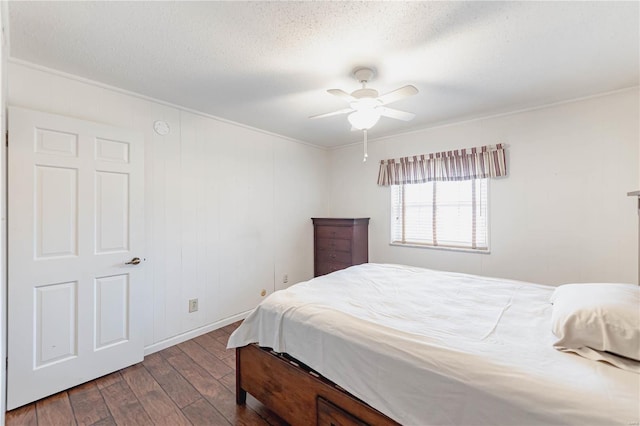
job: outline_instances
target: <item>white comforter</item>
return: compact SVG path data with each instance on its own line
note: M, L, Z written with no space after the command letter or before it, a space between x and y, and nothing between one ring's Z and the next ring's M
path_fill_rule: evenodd
M238 347L254 342L291 355L393 419L405 425L510 425L547 424L638 425L640 421L640 375L554 349L550 323L551 307L549 300L554 287L396 265L364 264L314 279L274 293L256 308L230 338L228 347Z

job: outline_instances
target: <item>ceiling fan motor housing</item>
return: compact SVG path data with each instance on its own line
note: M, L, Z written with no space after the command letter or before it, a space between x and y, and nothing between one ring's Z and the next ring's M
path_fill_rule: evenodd
M364 67L360 67L362 68L356 68L353 72L354 77L360 82L362 83L364 82L368 82L372 79L374 75L374 71L372 69Z

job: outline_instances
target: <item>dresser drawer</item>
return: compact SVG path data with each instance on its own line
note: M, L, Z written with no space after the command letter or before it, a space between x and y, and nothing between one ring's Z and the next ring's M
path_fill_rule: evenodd
M316 238L344 239L351 239L353 235L353 229L349 227L345 227L318 226L316 229Z
M368 226L369 218L312 218L314 229L314 276L323 275L355 265L368 262Z
M345 263L335 262L330 261L328 262L318 262L316 266L317 270L316 271L316 276L323 275L340 270L344 269L348 267L353 266L349 263Z
M352 264L352 256L350 252L343 252L332 250L318 250L317 257L318 262L337 262L347 264Z
M351 252L351 240L341 239L321 238L316 239L316 248L319 252L328 251L332 251Z

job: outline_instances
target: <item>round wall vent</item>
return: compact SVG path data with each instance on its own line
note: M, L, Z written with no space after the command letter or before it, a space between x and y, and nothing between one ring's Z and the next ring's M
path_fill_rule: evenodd
M156 133L160 135L166 135L170 133L170 127L168 123L164 121L158 120L160 121L155 121L153 126Z

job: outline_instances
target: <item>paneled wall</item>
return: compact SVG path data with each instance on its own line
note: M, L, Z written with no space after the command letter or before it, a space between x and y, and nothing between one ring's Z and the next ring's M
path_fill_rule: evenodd
M0 167L2 171L0 177L0 224L1 228L0 233L0 359L6 359L7 349L6 345L7 337L7 316L6 303L7 291L6 278L7 274L6 263L6 231L7 227L6 216L6 187L4 183L6 168L4 165ZM7 74L8 42L5 36L0 41L0 135L5 133L6 129L6 116ZM0 366L0 413L4 413L6 408L6 363ZM0 4L0 24L4 32L8 28L8 3L4 2ZM6 165L6 148L0 146L0 162ZM4 426L4 416L0 416L0 426Z
M330 152L330 215L370 216L370 261L400 263L433 268L552 284L589 281L612 282L637 282L638 249L637 244L638 227L636 201L626 193L637 189L640 172L639 155L640 137L638 88L527 111L426 129L422 131L369 141L369 162L362 163L362 144L335 149ZM411 155L500 143L508 144L509 177L491 180L489 187L490 254L459 252L433 249L390 246L390 188L376 186L380 160ZM370 137L375 137L375 129L370 132Z
M312 216L326 215L327 197L326 178L327 154L325 150L254 129L197 114L25 64L11 63L9 67L9 104L143 131L145 138L145 235L145 286L144 326L147 352L172 344L205 328L214 328L236 319L260 302L263 288L268 295L275 290L313 277ZM155 134L152 123L157 120L165 120L172 130L165 136ZM199 311L188 313L188 300L198 297ZM283 283L284 274L288 275L288 284Z
M326 151L297 141L194 113L28 65L11 62L9 66L9 104L143 131L145 138L145 258L144 305L145 342L148 352L171 344L207 328L215 328L237 318L260 301L263 288L268 293L309 278L313 275L312 216L371 217L369 232L369 258L375 262L391 262L555 284L573 281L614 281L635 282L638 260L636 202L625 193L636 189L640 180L639 159L638 89L506 115L433 128L370 142L368 163L361 163L361 144ZM375 184L380 159L496 143L508 144L509 177L490 182L491 255L389 246L389 191ZM157 135L152 128L154 120L167 120L172 131L166 136ZM188 299L199 298L199 311L188 314Z

